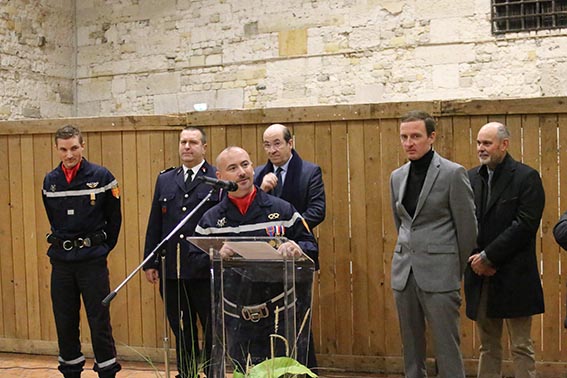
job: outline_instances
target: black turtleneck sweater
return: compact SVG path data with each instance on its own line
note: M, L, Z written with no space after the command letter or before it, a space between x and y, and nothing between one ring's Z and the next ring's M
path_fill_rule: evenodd
M410 161L410 168L405 192L402 203L409 215L413 217L415 213L420 193L424 183L428 169L434 154L433 149L432 149L419 159Z

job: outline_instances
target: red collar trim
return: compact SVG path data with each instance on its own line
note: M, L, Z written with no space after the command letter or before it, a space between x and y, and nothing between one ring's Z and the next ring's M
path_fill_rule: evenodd
M255 198L257 193L257 191L256 187L254 187L252 192L245 196L240 198L232 197L229 193L228 197L231 202L236 206L242 215L246 214L251 204Z
M75 177L79 169L82 162L81 160L78 164L77 164L72 168L66 168L62 163L61 166L64 173L68 184L72 183L71 182Z

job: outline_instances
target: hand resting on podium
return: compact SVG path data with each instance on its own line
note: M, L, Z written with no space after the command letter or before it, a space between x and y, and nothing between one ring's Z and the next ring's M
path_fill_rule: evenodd
M290 257L298 257L302 256L303 252L300 246L295 242L290 240L283 243L278 247L277 252L283 256ZM228 245L224 244L219 251L219 253L223 259L227 259L237 255L236 251Z

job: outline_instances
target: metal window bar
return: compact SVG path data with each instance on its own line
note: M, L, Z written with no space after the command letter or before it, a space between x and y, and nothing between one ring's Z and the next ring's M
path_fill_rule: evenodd
M567 0L492 0L492 32L495 34L533 30L540 30L567 27Z

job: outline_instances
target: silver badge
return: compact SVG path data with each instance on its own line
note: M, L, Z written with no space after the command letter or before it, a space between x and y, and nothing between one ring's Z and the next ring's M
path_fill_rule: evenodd
M224 227L226 224L226 217L224 217L222 218L217 220L217 226L220 227Z
M87 186L92 189L92 188L96 188L99 184L99 182L90 182L86 183Z

